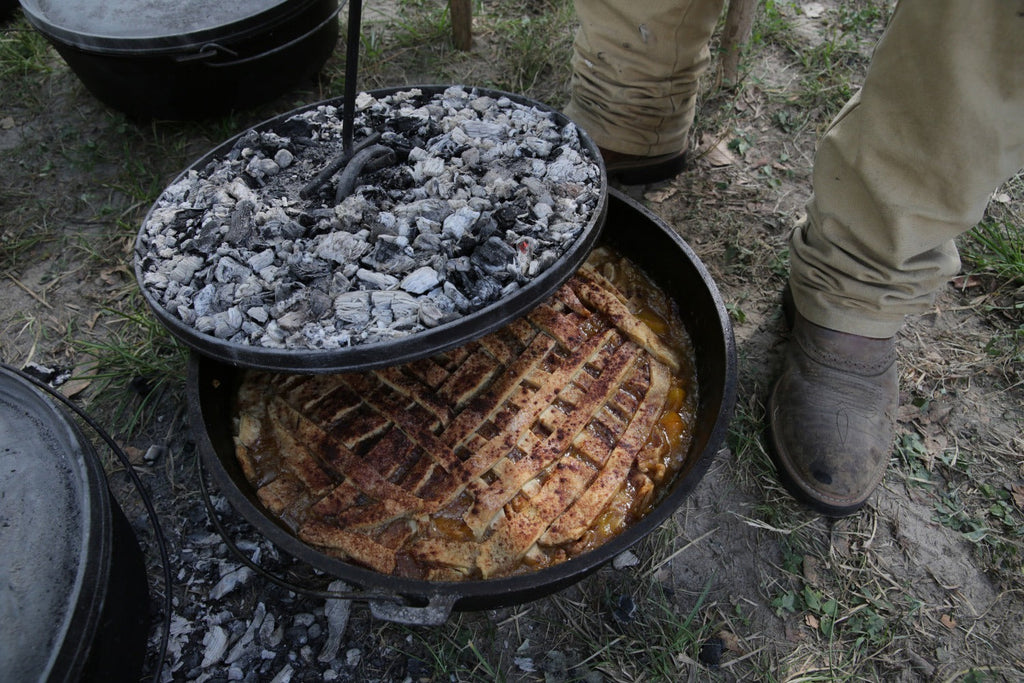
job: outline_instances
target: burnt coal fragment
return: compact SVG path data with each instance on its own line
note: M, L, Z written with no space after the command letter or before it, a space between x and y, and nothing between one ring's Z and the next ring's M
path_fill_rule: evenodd
M698 655L698 660L706 666L713 669L717 669L720 665L722 655L724 651L724 641L718 637L712 637L703 643Z

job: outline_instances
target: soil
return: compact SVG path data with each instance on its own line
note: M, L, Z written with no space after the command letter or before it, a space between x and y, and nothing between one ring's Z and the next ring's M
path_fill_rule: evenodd
M764 404L787 333L778 302L786 268L786 238L810 195L810 169L823 115L797 105L790 53L766 47L750 56L744 88L724 89L710 76L694 130L692 164L677 179L655 186L621 188L678 231L708 267L732 314L739 353L738 401L730 438L671 523L633 551L640 566L607 567L556 594L516 607L456 614L440 629L409 628L381 621L356 601L345 621L342 604L284 588L240 565L209 520L200 485L182 377L173 377L137 431L117 434L158 514L172 562L172 585L164 585L156 533L136 491L116 460L104 451L112 490L134 526L149 565L153 619L146 675L151 674L165 618L170 617L171 633L163 680L635 680L648 671L601 654L601 647L651 623L649 614L668 604L680 620L692 612L697 639L675 654L676 674L694 680L819 680L849 677L906 681L949 680L1014 680L1024 676L1024 584L1021 563L1024 397L1018 368L988 351L1002 324L981 306L985 282L949 283L929 313L909 321L898 339L902 404L896 449L887 478L862 514L831 521L796 505L777 483L760 438ZM77 339L109 341L124 331L135 288L130 249L142 217L153 198L183 168L224 139L261 120L327 95L307 86L260 107L205 124L133 123L94 99L52 50L47 71L29 79L4 76L0 119L0 242L5 270L0 278L0 347L4 364L72 371L90 360ZM330 583L261 538L214 489L212 502L234 542L268 569L321 587ZM111 428L119 417L96 395L103 382L96 378L65 382L62 389ZM826 33L825 18L796 15L813 42ZM407 70L385 85L435 81L438 75ZM476 36L474 54L486 56L490 37ZM660 599L639 588L646 580L663 586ZM565 629L582 614L593 615L594 624ZM613 609L624 601L639 605L641 614ZM167 590L174 600L170 616L162 607ZM827 603L840 595L840 612Z

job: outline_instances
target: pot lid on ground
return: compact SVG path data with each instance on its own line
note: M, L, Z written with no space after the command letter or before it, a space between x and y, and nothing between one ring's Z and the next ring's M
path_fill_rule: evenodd
M0 681L61 680L73 678L88 656L89 637L100 617L109 568L111 510L105 480L91 446L65 416L29 382L6 368L0 368L0 549L0 643Z

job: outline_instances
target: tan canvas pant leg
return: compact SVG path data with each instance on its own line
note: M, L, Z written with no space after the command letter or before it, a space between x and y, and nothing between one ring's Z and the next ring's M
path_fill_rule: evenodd
M584 129L600 147L622 153L652 156L679 151L686 143L687 132L693 122L698 82L709 61L708 44L725 0L634 0L630 1L576 0L575 5L580 27L575 39L570 103L564 112Z
M960 268L953 239L979 222L993 190L1024 166L1024 3L1019 0L901 0L872 60L861 91L838 116L819 144L813 175L813 196L808 205L808 221L794 231L791 241L791 285L798 310L812 322L835 330L875 337L892 336L900 327L905 315L926 311L938 289Z

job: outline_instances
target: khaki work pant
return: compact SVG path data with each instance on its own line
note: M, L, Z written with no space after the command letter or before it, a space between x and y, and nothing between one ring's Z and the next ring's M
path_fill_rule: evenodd
M599 147L622 153L649 156L678 152L686 146L688 129L693 122L700 75L705 71L710 60L708 45L725 0L575 0L575 7L580 26L575 39L570 102L564 112L586 131Z
M818 145L807 222L794 230L790 244L791 286L798 309L811 321L828 328L873 337L889 337L900 328L906 315L927 311L936 293L960 265L953 239L980 221L993 190L1024 166L1024 0L901 0L877 48L860 91L837 116ZM612 3L577 0L581 23L574 60L575 76L569 113L603 147L626 153L657 154L676 149L692 120L695 81L707 62L694 44L665 46L665 32L655 31L655 48L638 58L637 41L650 46L647 28L655 15L671 36L707 41L722 3L706 1ZM660 124L668 133L649 132ZM668 79L661 88L655 80Z

